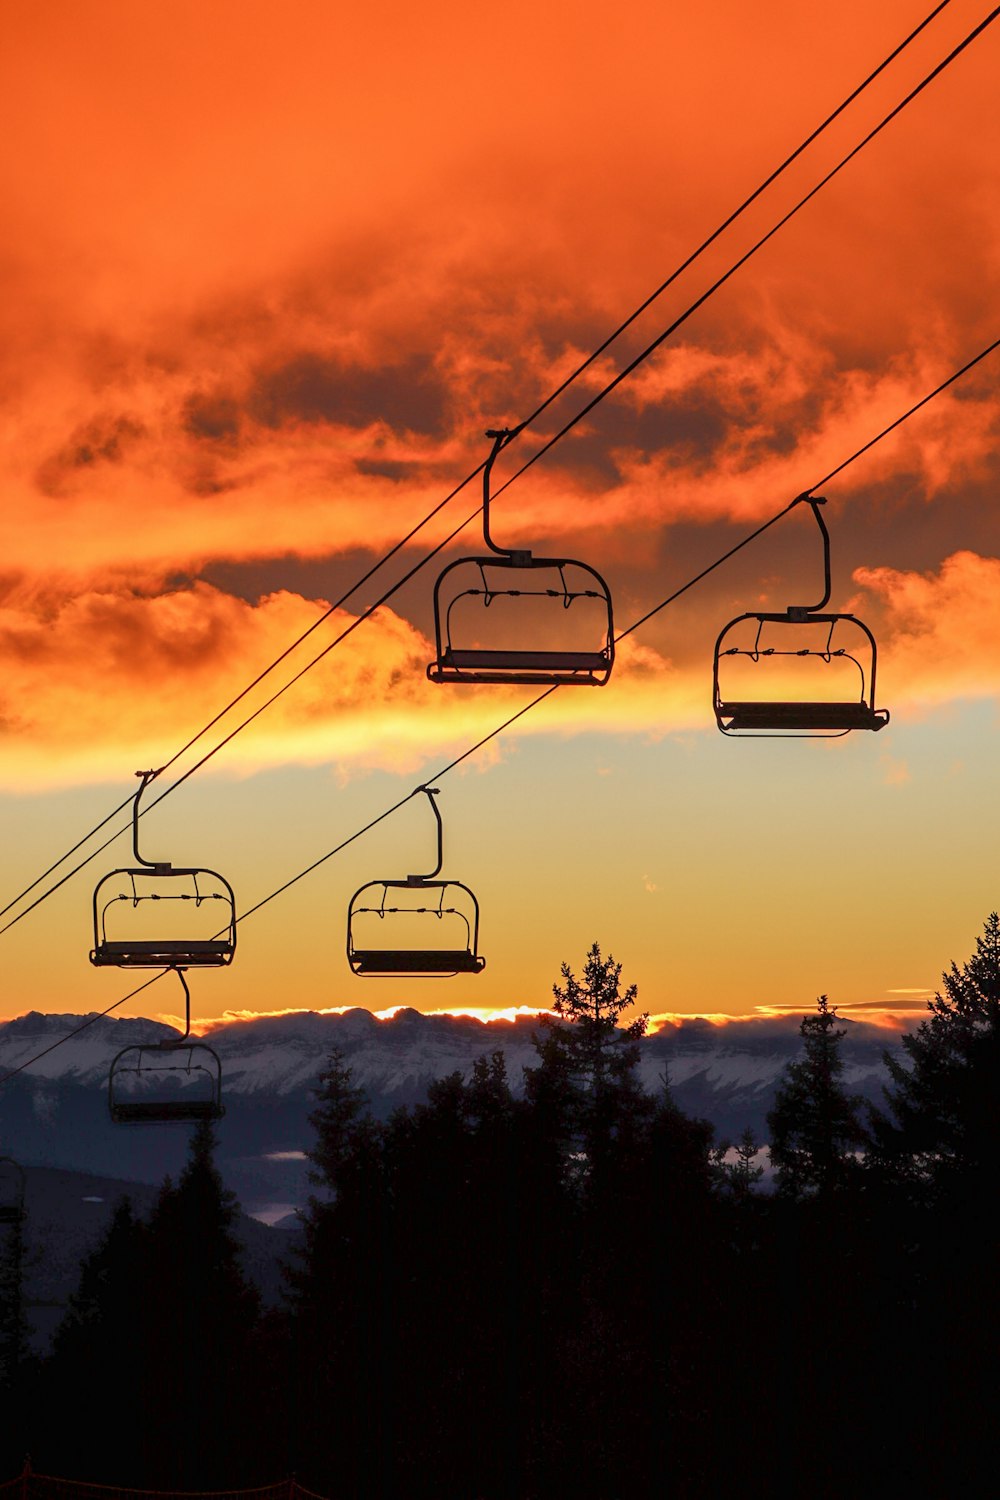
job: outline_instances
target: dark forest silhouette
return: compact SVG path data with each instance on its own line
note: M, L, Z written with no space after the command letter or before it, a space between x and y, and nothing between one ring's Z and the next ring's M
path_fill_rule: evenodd
M537 1062L515 1096L500 1051L430 1086L426 1102L377 1122L339 1051L329 1057L312 1112L312 1196L281 1311L264 1313L242 1273L233 1228L235 1204L214 1167L211 1125L196 1128L185 1172L164 1186L148 1224L121 1203L103 1240L82 1265L79 1285L47 1360L27 1357L17 1290L21 1225L6 1226L0 1260L1 1476L14 1476L28 1450L39 1471L151 1490L258 1486L288 1472L326 1496L452 1500L593 1497L974 1492L992 1451L998 1344L994 1207L1000 1164L1000 919L992 914L967 965L952 966L924 1021L888 1059L886 1109L872 1112L844 1087L837 1014L824 995L801 1024L802 1058L787 1068L768 1123L775 1192L763 1192L751 1132L727 1153L707 1123L684 1116L664 1080L655 1096L640 1087L637 1064L645 1019L622 1023L637 995L621 988L621 966L593 945L579 979L567 965L536 1039Z

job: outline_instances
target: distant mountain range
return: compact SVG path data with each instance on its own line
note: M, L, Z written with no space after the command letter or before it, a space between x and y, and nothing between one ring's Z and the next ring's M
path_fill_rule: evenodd
M313 1140L307 1117L315 1105L313 1090L332 1048L339 1045L378 1117L423 1099L430 1082L457 1070L468 1076L475 1058L502 1049L513 1087L520 1089L524 1068L538 1061L531 1039L539 1024L532 1018L490 1021L402 1010L386 1021L358 1008L338 1015L306 1012L235 1022L218 1027L206 1039L221 1058L226 1115L219 1125L219 1167L247 1211L274 1220L305 1201L309 1191L304 1154ZM102 1018L0 1088L0 1155L10 1154L27 1166L44 1165L154 1184L183 1167L188 1132L182 1127L112 1125L106 1104L109 1063L128 1044L176 1036L172 1028L151 1020ZM688 1114L711 1120L720 1138L736 1138L748 1125L766 1139L765 1117L786 1064L800 1057L799 1016L734 1020L722 1026L698 1019L668 1026L642 1041L641 1077L648 1090L655 1092L666 1074L677 1104ZM845 1086L879 1103L886 1076L882 1054L899 1043L881 1027L844 1019ZM78 1026L85 1016L31 1013L0 1025L0 1074L17 1066Z

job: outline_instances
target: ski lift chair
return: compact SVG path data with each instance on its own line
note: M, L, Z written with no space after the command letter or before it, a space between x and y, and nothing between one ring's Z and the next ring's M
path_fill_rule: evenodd
M190 1040L190 994L182 969L176 971L185 993L186 1028L182 1037L157 1043L133 1044L121 1050L112 1061L108 1083L108 1100L111 1119L116 1124L185 1124L219 1120L225 1113L221 1098L221 1062L214 1050L203 1042Z
M426 794L437 821L437 864L429 874L369 882L355 893L349 905L347 928L347 959L352 972L360 977L449 977L461 974L479 974L485 966L485 959L478 954L479 904L473 892L461 882L437 879L442 864L443 832L441 816L436 803L437 789L424 786L415 790Z
M25 1201L25 1173L20 1164L10 1157L0 1157L0 1229L20 1223L24 1215Z
M820 497L801 496L810 507L820 529L824 548L825 593L814 606L788 606L784 612L747 612L725 625L715 645L713 673L713 703L717 725L725 735L750 737L839 737L855 730L879 731L889 722L889 711L875 707L877 648L873 633L853 614L824 612L831 592L829 535L819 508L826 501ZM800 677L801 690L793 697L778 695L794 674ZM778 678L778 691L768 696L769 684ZM744 690L751 677L755 679L749 694ZM782 664L795 670L779 673Z
M139 772L142 781L133 803L133 848L137 867L113 870L100 881L93 896L94 945L89 958L94 965L127 968L180 968L225 966L232 962L236 944L235 897L231 885L219 874L205 868L172 866L169 862L150 862L140 855L138 840L139 803L146 784L157 773Z
M589 565L571 559L534 557L530 551L499 548L490 534L490 484L493 465L501 449L517 432L506 429L487 431L494 444L483 471L483 533L490 555L462 558L445 567L434 587L436 658L426 669L429 680L439 683L497 683L604 686L611 674L614 660L613 612L610 592L604 579ZM482 643L481 635L498 634L508 622L522 640L527 629L537 631L540 637L529 647Z

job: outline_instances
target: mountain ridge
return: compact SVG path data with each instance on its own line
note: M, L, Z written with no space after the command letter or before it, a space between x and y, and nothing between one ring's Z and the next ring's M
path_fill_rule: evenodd
M377 1117L386 1119L396 1107L420 1103L432 1081L457 1071L468 1077L476 1057L502 1050L514 1092L523 1088L523 1069L538 1062L532 1039L541 1024L534 1016L489 1020L402 1008L386 1019L359 1008L332 1012L302 1011L219 1023L203 1039L221 1058L226 1115L219 1125L219 1166L251 1213L302 1204L308 1193L305 1156L313 1138L307 1117L315 1105L314 1090L332 1049L339 1047ZM25 1162L155 1182L183 1166L187 1132L174 1126L129 1130L111 1124L105 1103L110 1062L122 1047L179 1036L175 1028L151 1019L97 1017L82 1031L10 1079L0 1091L0 1151ZM639 1072L644 1088L655 1093L667 1077L675 1101L686 1113L711 1120L720 1138L734 1139L748 1126L765 1140L765 1119L784 1068L801 1055L800 1015L736 1019L723 1025L696 1019L666 1025L641 1041ZM895 1035L871 1023L843 1019L844 1086L878 1103L887 1077L882 1057ZM17 1068L89 1017L31 1012L0 1024L0 1074Z

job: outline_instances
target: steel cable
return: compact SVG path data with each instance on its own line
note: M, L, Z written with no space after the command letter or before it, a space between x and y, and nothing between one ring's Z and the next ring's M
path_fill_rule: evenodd
M804 491L653 608L615 636L616 644L627 637L768 530L815 491L844 470L979 363L1000 347L998 338L945 379L827 474ZM557 683L547 688L442 768L423 780L421 788L414 789L235 918L237 925L262 909L399 810L424 786L437 782L559 690L562 684ZM87 1020L38 1054L0 1077L0 1086L97 1021L103 1018L164 976L170 970L164 970Z
M561 395L773 184L922 32L951 1L942 0L765 180L551 393L515 430L523 432ZM303 632L157 769L158 775L169 769L392 559L484 469L481 463ZM479 506L471 515L334 641L161 794L144 811L150 810L204 765L342 641L463 530L479 512ZM558 442L712 295L771 235L761 241L611 383L497 490L497 496ZM0 909L0 918L8 913L129 805L128 797ZM121 829L0 930L0 936L38 906L120 836ZM996 15L996 10L892 113L898 113L943 67L947 66ZM791 213L771 233L776 233ZM828 176L810 196L829 180Z

